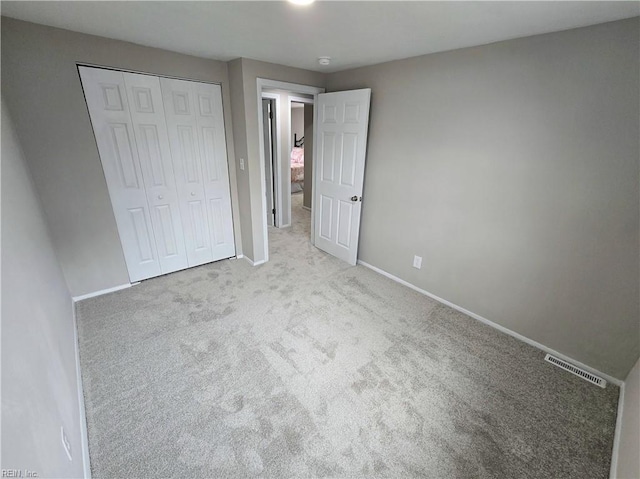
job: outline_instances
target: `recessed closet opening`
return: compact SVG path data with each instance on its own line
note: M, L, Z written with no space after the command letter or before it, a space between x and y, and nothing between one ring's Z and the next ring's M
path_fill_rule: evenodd
M78 67L129 275L132 282L235 256L235 247L221 85L89 66Z

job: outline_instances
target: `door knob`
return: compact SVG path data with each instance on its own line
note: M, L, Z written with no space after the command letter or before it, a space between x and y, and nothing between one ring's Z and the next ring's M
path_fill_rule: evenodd
M158 197L159 200L162 200L163 198L162 194L161 196L160 194Z
M195 196L195 192L191 192L191 196Z
M355 202L358 201L358 197L354 195L354 196L351 197L351 201Z

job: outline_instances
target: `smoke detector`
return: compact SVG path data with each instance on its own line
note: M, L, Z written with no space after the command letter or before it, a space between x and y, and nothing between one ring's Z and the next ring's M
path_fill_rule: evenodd
M320 65L325 66L329 65L331 61L331 58L327 56L322 56L318 58L318 62Z

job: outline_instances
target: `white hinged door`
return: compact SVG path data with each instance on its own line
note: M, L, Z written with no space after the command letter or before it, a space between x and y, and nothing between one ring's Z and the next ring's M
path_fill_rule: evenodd
M317 247L353 265L356 265L361 213L369 113L371 89L356 90L322 94L318 94L317 109L317 143L315 149L315 177L314 206L315 210L314 241Z

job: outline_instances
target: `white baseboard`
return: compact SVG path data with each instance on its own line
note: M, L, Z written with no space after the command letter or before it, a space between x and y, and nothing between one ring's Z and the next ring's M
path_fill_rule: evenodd
M486 324L500 331L524 342L534 347L558 357L607 380L607 381L620 387L624 384L624 382L578 361L533 340L481 316L424 290L381 269L367 263L359 259L357 263L412 289L435 300L469 316Z
M253 260L246 256L244 256L244 259L252 266L257 266L266 263L266 260L253 261Z
M76 302L95 297L110 293L128 288L135 284L140 284L138 283L129 283L125 284L106 289L89 293L83 295L77 296L72 297L73 301Z
M617 415L611 461L610 474L610 479L617 479L617 470L619 450L621 430L622 430L622 423L624 406L625 386L624 381L620 387L617 412Z
M89 449L87 424L82 381L79 348L79 343L75 305L75 300L72 299L71 308L72 306L72 313L74 333L75 360L76 364L77 388L79 412L81 446L84 477L86 479L91 479L91 473Z

